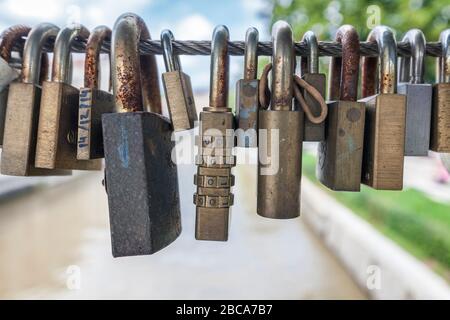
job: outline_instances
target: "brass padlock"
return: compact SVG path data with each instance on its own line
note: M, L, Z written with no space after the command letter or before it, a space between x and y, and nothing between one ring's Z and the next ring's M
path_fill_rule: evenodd
M430 149L436 152L450 153L450 28L440 33L440 40L442 48L442 54L437 61L437 66L436 83L433 87L433 97L432 118L430 144Z
M162 77L168 109L174 130L175 131L180 131L194 128L194 123L198 120L197 116L193 92L191 84L190 77L182 71L180 61L178 56L174 54L172 41L174 40L174 36L170 30L163 30L161 34L161 43L163 50L163 55L165 64L166 72L162 73Z
M310 52L307 57L301 57L301 73L302 77L307 83L311 85L325 98L326 78L325 74L319 72L319 54L318 41L315 35L312 31L307 31L301 41L306 43ZM304 130L303 141L323 141L325 138L325 122L319 123L317 124L310 121L308 117L304 117ZM314 116L319 116L321 112L321 107L317 100L306 90L302 90L306 103L309 105Z
M54 169L89 170L100 170L102 165L101 159L91 160L77 160L77 147L79 90L71 85L70 86L72 73L71 62L71 47L76 38L86 40L89 36L89 32L83 25L72 25L61 29L55 41L52 69L52 74L51 81L44 81L42 88L41 104L39 116L38 134L36 148L36 153L35 166L39 168Z
M234 200L230 189L234 184L234 177L230 172L235 163L235 158L232 154L234 143L234 117L228 105L229 63L228 49L229 31L225 26L220 25L215 28L212 37L211 50L210 85L209 107L205 107L200 114L200 121L197 162L198 166L197 173L193 179L198 191L194 194L194 202L196 210L195 239L200 240L227 241L230 210Z
M9 90L5 122L4 138L3 149L1 157L1 173L6 175L23 176L46 175L68 175L71 171L40 169L35 167L35 155L41 94L40 79L46 76L47 67L41 63L46 61L46 58L41 58L42 54L42 48L48 40L56 37L59 30L57 26L47 23L41 23L31 30L25 43L23 53L22 78L19 82L11 83Z
M330 67L329 90L328 116L326 126L326 139L318 145L318 159L316 169L316 175L323 184L333 190L340 191L360 191L361 173L364 139L365 104L357 101L360 49L358 33L351 25L344 25L338 29L335 40L342 45L342 57L331 59Z
M181 233L181 222L178 185L177 168L170 156L175 145L171 138L173 132L170 121L161 115L161 104L156 61L154 55L139 55L139 41L150 40L150 34L143 20L135 14L127 13L120 16L114 26L112 36L112 82L117 113L104 113L102 118L107 190L110 220L112 251L114 257L153 254L173 242ZM148 103L146 108L154 112L144 112L143 100ZM141 90L146 86L148 90Z
M78 160L86 160L102 158L104 157L101 117L103 113L107 113L114 112L114 98L110 91L110 76L109 81L108 92L99 89L100 83L100 52L103 42L111 40L111 30L105 26L98 26L92 30L86 45L86 49L84 75L84 87L80 89L79 99L78 120L77 157Z
M405 145L405 156L427 156L430 143L430 130L432 102L432 85L424 83L424 75L425 57L426 41L422 32L418 29L412 29L407 32L401 41L410 43L412 56L410 57L399 57L400 62L398 74L399 81L398 88L398 93L405 94L407 103L406 112Z
M238 147L257 147L257 140L259 101L258 92L259 94L259 81L257 78L257 72L258 64L257 49L259 37L258 29L252 27L247 30L246 35L244 54L244 78L237 81L236 88L236 119L237 127L236 134Z
M294 218L300 216L300 189L303 131L304 127L303 112L293 109L293 95L294 81L293 83L295 57L292 30L289 24L284 21L277 21L272 28L272 40L273 44L271 94L270 109L259 111L259 130L258 137L259 151L258 176L257 213L264 217L278 219ZM262 108L267 107L262 104Z
M397 51L396 42L392 30L385 26L377 26L370 33L367 41L378 43L378 58L364 57L362 69L362 94L364 98L359 101L366 103L366 113L362 178L363 183L375 189L392 190L401 190L403 186L403 178L405 135L406 107L406 95L397 94ZM376 88L377 65L378 67L378 92Z

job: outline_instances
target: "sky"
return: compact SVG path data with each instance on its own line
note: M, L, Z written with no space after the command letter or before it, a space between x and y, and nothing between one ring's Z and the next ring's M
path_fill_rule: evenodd
M40 22L51 22L61 27L72 22L80 23L90 29L103 24L112 27L117 17L124 12L132 12L141 16L145 21L153 39L158 39L162 30L167 28L172 30L176 39L185 40L210 40L214 27L219 24L224 24L230 29L230 40L244 40L246 29L251 26L258 28L261 40L269 40L268 22L261 17L261 12L268 12L267 3L263 0L236 0L218 1L196 0L185 1L177 0L168 1L158 0L127 0L123 1L93 0L0 0L0 29L2 30L14 24L27 24L31 26ZM209 57L195 57L181 56L181 62L183 69L191 78L194 90L207 90L209 85ZM230 90L234 86L234 82L240 78L242 71L242 58L232 57L231 62ZM164 67L162 57L158 55L159 71L164 71ZM80 77L75 74L74 85L81 85ZM79 62L75 65L83 65Z

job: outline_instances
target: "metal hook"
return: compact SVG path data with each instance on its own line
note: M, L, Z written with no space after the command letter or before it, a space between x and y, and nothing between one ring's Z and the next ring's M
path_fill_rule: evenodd
M223 25L219 25L214 30L212 38L211 47L210 84L210 108L227 108L229 75L229 60L228 49L229 31L227 27Z
M179 58L179 56L174 54L173 46L173 42L174 38L173 34L170 30L164 29L161 33L160 39L163 52L163 56L166 70L167 72L180 71L181 71L181 66Z
M85 62L84 75L84 87L89 88L93 88L98 89L100 82L100 53L102 45L105 40L111 40L111 36L112 32L110 28L106 26L98 26L93 29L87 41L86 48ZM108 88L111 89L111 76L109 78L109 84ZM109 54L109 58L111 61L111 57Z
M259 38L259 33L257 29L253 27L247 29L245 42L244 57L244 80L251 80L256 79L257 75L258 61L257 54L257 50Z
M425 37L422 31L418 29L410 29L405 35L402 40L404 42L408 42L411 47L411 58L400 57L399 59L400 61L398 73L399 82L407 82L415 84L419 84L424 82L424 66L426 42Z
M442 31L439 38L441 43L442 49L442 56L438 58L437 65L437 82L442 83L450 83L450 29L445 29L447 30Z
M302 61L306 61L306 63L302 63L302 68L303 66L307 69L301 71L304 73L319 73L319 50L318 41L316 36L313 31L307 31L304 35L302 39L307 45L309 50L309 55L306 57L301 57Z

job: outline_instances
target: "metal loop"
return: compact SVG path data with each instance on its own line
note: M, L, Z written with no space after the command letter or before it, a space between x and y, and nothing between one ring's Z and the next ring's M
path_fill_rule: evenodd
M270 104L270 92L268 80L268 75L272 68L272 63L270 63L265 66L261 75L258 96L260 105L260 109L267 110Z
M228 43L229 37L229 31L227 27L223 25L215 27L212 37L211 48L210 80L210 94L209 98L210 104L210 108L227 108L228 102L229 67Z
M447 30L442 31L439 38L441 43L442 51L442 55L438 59L437 63L438 65L437 72L437 76L436 80L440 83L450 83L450 29L445 29Z
M319 73L319 47L317 38L313 31L307 31L302 38L302 42L305 42L308 48L308 55L301 58L301 64L302 74L307 73Z
M257 51L258 44L259 38L259 33L257 29L253 27L247 29L246 34L245 46L244 53L244 80L251 80L256 79L257 75L258 62Z
M85 62L84 75L84 87L94 89L98 89L100 84L100 53L102 45L104 41L110 41L112 32L110 28L106 26L98 26L93 29L87 41L86 48ZM111 72L110 70L109 84L108 88L111 89ZM109 58L111 62L111 57L109 53Z
M294 93L295 97L301 106L307 117L309 121L315 124L319 124L323 122L326 118L328 113L328 108L326 103L320 92L313 86L308 83L297 75L294 75L294 80L296 85L294 87ZM300 88L302 88L306 91L320 104L321 110L319 117L315 117L309 106L304 98Z
M162 31L160 36L163 53L163 57L165 65L166 71L169 72L177 71L181 71L181 66L179 56L174 54L173 46L173 42L174 38L173 33L169 30L166 29Z
M399 65L398 76L399 82L407 82L415 84L419 84L424 82L424 76L425 54L426 42L425 37L422 31L418 29L410 29L405 35L402 40L404 42L409 42L411 49L411 57L399 57L400 64Z
M17 43L21 41L23 37L27 36L31 28L27 26L23 25L15 25L8 28L1 33L0 38L0 57L4 59L7 62L9 62L11 58L11 53L14 47Z

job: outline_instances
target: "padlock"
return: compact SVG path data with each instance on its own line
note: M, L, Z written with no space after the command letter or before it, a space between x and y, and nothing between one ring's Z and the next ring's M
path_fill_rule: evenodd
M335 41L342 44L342 57L331 59L330 67L329 90L328 116L326 126L326 140L319 143L316 173L319 180L326 186L333 190L340 191L360 191L362 161L364 140L365 106L363 102L356 102L358 89L359 62L360 58L359 50L359 37L357 32L351 25L344 25L338 29Z
M431 111L432 107L432 85L424 83L425 48L426 42L424 35L419 29L412 29L407 32L401 41L410 43L412 56L409 58L399 57L400 61L398 75L399 83L397 89L397 93L406 95L407 106L406 110L405 147L405 156L424 156L428 155L430 140Z
M76 38L86 40L89 36L89 32L83 25L75 24L61 29L55 41L55 45L53 59L51 81L47 81L43 82L39 118L37 143L36 146L36 153L35 166L39 168L54 169L87 170L100 170L102 165L101 159L89 160L77 160L78 107L79 101L79 90L71 85L72 68L71 67L71 47Z
M11 54L14 46L20 42L24 36L28 35L30 28L23 25L15 25L3 31L0 37L0 147L3 142L4 127L7 103L9 84L18 78L20 74L17 70L9 66L9 63L11 59Z
M236 117L237 129L236 134L238 147L257 147L257 132L258 128L257 124L258 120L259 102L258 94L259 90L259 81L257 78L257 70L258 64L257 49L259 37L258 29L252 27L247 30L246 35L244 54L244 78L237 81L236 88Z
M301 57L301 74L303 79L317 90L325 98L326 78L325 74L319 72L319 54L318 41L315 35L312 31L307 31L301 41L306 43L308 47L309 53L307 57ZM311 122L307 117L304 117L304 133L303 137L304 141L314 141L316 142L325 140L325 124L324 122L316 124ZM314 116L318 116L321 111L321 106L307 91L303 90L302 92L305 98L306 103L309 105Z
M175 144L171 140L172 130L170 121L160 114L161 107L160 92L158 84L158 73L155 56L151 55L143 55L139 59L139 41L150 40L150 34L143 20L135 14L127 13L120 16L114 26L112 36L112 83L117 113L106 113L102 115L107 191L109 208L112 248L113 257L153 254L173 242L181 233L181 223L177 172L177 168L171 158L171 152ZM145 108L157 112L144 112L143 100L152 103ZM144 83L150 85L143 91ZM143 93L148 95L145 99Z
M385 26L377 26L370 33L367 41L378 43L378 58L364 56L362 68L362 97L360 101L366 104L366 116L362 175L362 182L372 188L386 190L401 190L403 186L403 178L405 135L406 107L406 95L397 94L397 76L397 55L396 42L392 30ZM378 91L376 91L377 65L378 67Z
M196 110L193 92L191 84L190 77L182 71L180 61L178 56L174 54L172 41L174 40L174 36L170 30L163 30L161 34L161 43L163 50L163 55L165 64L166 72L162 74L162 80L168 108L174 131L180 131L194 128L194 123L198 120Z
M114 112L114 96L109 92L110 84L108 88L108 92L99 89L100 83L100 52L103 42L111 40L111 30L105 26L98 26L91 32L86 45L86 49L84 75L84 87L80 89L79 99L78 120L77 155L77 160L86 160L102 158L104 157L101 117L103 113L109 113Z
M69 175L71 171L40 169L35 167L35 155L41 92L40 81L44 77L47 70L47 66L42 66L42 62L46 63L46 58L41 58L42 48L48 40L53 38L57 35L59 28L52 24L46 23L41 23L31 30L25 43L23 52L22 79L18 82L10 83L5 121L4 140L1 158L1 173L6 175L23 176L48 175Z
M437 61L437 66L436 83L433 87L433 101L431 126L430 149L436 152L446 153L450 153L450 28L440 33L440 39L442 50L442 54Z
M210 86L209 107L205 107L200 114L200 124L198 141L197 172L193 180L198 189L194 195L194 202L196 209L195 238L198 240L227 241L230 210L234 200L230 189L234 184L234 177L230 172L236 160L232 153L234 142L234 117L228 105L229 64L228 47L229 31L225 26L219 25L214 29L211 46Z
M270 109L264 110L265 106L259 111L259 124L258 140L259 150L258 173L257 213L264 217L278 219L286 219L298 217L300 213L300 189L303 133L304 127L303 112L293 109L293 81L295 57L292 30L289 24L284 21L277 21L272 28L272 40L273 44L271 94Z

